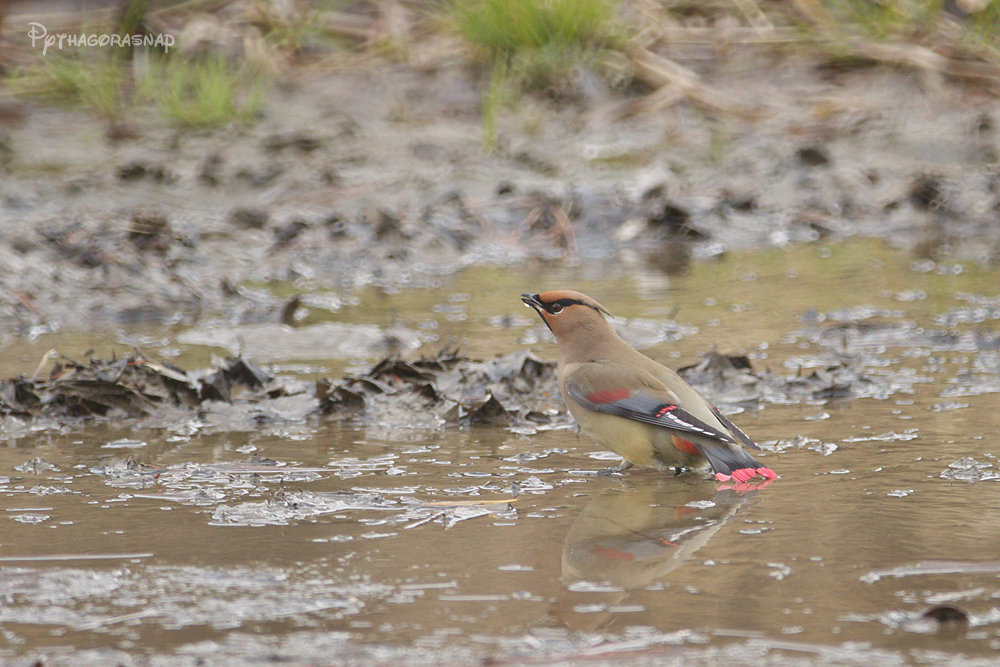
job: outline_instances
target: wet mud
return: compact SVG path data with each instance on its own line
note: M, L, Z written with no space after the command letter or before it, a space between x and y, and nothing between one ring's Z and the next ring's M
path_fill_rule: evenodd
M649 264L666 275L683 274L696 261L730 251L861 236L882 237L926 262L971 261L991 266L1000 254L996 158L1000 143L990 102L958 82L924 90L909 73L867 68L829 69L804 57L775 81L745 75L762 56L751 54L719 65L709 77L718 92L756 110L747 116L711 115L681 104L664 112L611 121L607 110L648 90L608 91L577 105L529 97L501 114L500 147L493 155L483 151L481 114L484 80L469 69L444 60L421 70L387 63L374 70L291 74L268 100L257 124L205 133L181 131L138 117L129 138L108 138L107 122L76 111L19 102L18 120L3 123L0 134L9 152L0 182L0 259L6 267L0 321L4 332L32 336L58 330L203 323L219 318L230 325L295 324L295 294L308 294L309 307L337 314L366 285L392 291L434 284L440 276L470 265L507 265L533 258L564 258L607 266ZM275 282L296 287L278 296L259 287ZM911 100L902 114L900 98Z

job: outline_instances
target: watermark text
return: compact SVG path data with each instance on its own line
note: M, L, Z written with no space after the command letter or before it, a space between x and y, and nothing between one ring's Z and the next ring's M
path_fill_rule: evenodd
M165 52L169 52L169 48L174 45L175 39L172 34L136 34L132 35L124 34L85 34L49 33L45 26L36 22L30 22L27 35L31 41L32 48L36 48L40 43L43 55L47 55L48 48L53 47L61 50L65 47L76 48L84 47L101 48L108 47L131 48L142 46L163 48Z

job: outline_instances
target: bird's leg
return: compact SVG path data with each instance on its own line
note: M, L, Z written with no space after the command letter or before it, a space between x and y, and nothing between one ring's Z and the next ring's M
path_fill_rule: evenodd
M623 458L622 462L618 467L602 469L598 474L602 476L609 476L616 473L621 473L633 467L633 463Z

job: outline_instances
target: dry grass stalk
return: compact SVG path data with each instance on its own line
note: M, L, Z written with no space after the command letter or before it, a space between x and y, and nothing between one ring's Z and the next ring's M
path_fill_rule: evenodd
M944 56L928 48L913 44L870 42L852 42L849 48L852 55L884 63L908 66L923 70L942 72L947 71L948 59Z
M857 42L850 45L850 51L852 55L877 62L912 67L921 72L927 85L932 88L940 90L943 85L943 74L946 70L949 59L928 48L912 44L895 44L871 42Z
M939 86L943 75L948 75L991 83L1000 83L1000 66L985 62L953 59L926 47L914 44L867 42L858 42L849 43L849 52L851 56L872 61L915 68L924 73L935 86Z
M370 18L349 13L333 11L324 11L317 15L319 25L326 31L338 36L365 41L372 41L377 35L375 23Z
M733 2L757 33L762 37L766 36L774 30L774 26L754 0L733 0Z
M575 231L571 220L562 206L557 206L552 211L553 217L557 224L556 229L557 238L563 242L570 257L575 257L578 249L576 239Z
M836 27L836 22L819 0L792 0L792 3L799 13L817 27L826 29Z
M384 0L378 4L378 10L382 32L398 44L406 44L410 42L410 31L412 22L407 9L397 0Z
M660 105L650 105L648 111L659 110L679 101L678 93L710 111L742 116L753 115L751 111L735 104L703 83L698 74L670 59L643 48L630 50L628 56L634 68L636 78L658 90L666 88L660 95Z
M772 28L763 35L756 28L736 27L725 29L725 40L727 44L762 45L813 42L818 38L804 34L801 30L795 28L777 27ZM714 45L720 42L720 30L712 27L691 27L669 26L659 31L653 43L660 43L673 46L678 45Z
M220 9L225 5L230 4L231 0L189 0L181 2L149 12L146 16L153 15L161 18L174 17L186 17L192 13L211 12Z
M613 117L622 118L656 112L669 108L685 99L687 95L687 88L677 83L672 83L661 87L643 98L627 101L612 112Z

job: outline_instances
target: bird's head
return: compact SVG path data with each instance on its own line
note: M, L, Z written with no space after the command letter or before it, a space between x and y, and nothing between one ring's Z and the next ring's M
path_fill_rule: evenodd
M522 301L537 312L559 342L564 343L582 335L592 335L595 331L610 327L603 316L612 316L602 305L592 298L579 292L564 290L554 290L535 294L521 294Z

